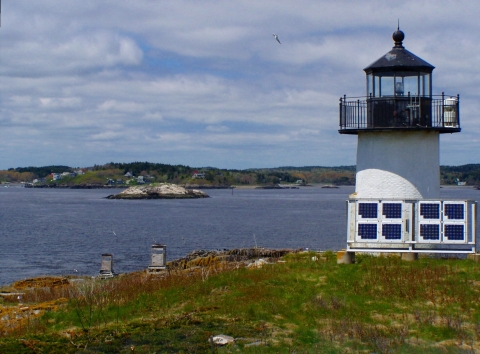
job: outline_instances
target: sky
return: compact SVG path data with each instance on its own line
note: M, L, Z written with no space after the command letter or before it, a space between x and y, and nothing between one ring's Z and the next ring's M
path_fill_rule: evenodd
M288 166L335 166L355 164L357 136L338 134L339 97L344 96L365 96L366 82L364 69L393 48L392 34L399 23L405 35L405 48L436 67L433 73L433 94L460 95L461 133L440 135L440 164L445 165L479 164L480 132L477 115L480 110L480 84L479 5L475 1L449 0L400 1L308 0L285 1L277 0L194 1L180 0L3 0L1 6L0 49L0 169L33 166L59 165L85 167L113 162L145 161L166 164L235 169ZM278 34L281 44L274 39L272 33Z

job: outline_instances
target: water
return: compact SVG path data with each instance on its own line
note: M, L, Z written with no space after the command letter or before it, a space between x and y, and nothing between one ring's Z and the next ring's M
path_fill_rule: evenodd
M272 248L304 248L328 250L337 250L346 247L346 199L355 187L342 187L338 189L325 189L313 187L306 187L296 190L269 190L235 189L232 196L231 190L207 190L211 198L190 200L109 200L104 198L121 190L85 190L0 188L0 284L6 284L19 279L43 275L62 275L69 274L96 275L100 269L101 253L113 253L116 273L144 269L149 265L151 243L167 244L167 260L178 259L193 250L234 248L260 246ZM478 199L480 192L469 188L442 188L442 198Z

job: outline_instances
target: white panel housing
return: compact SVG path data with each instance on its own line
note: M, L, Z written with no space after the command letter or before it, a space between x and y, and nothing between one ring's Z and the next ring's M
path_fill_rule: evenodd
M476 202L469 200L388 200L349 198L347 206L347 212L349 225L347 239L348 249L352 251L369 252L373 251L390 252L400 251L405 252L448 253L474 253L476 248ZM459 248L455 246L464 246Z

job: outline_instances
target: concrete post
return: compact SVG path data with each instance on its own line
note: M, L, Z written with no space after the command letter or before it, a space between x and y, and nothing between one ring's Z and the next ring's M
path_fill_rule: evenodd
M418 253L415 253L405 252L403 253L402 254L402 260L410 262L418 260Z
M474 253L476 254L468 254L467 258L470 260L473 260L475 262L480 263L480 254L478 253Z
M355 252L348 252L344 249L341 249L343 250L337 252L337 264L351 264L355 263Z

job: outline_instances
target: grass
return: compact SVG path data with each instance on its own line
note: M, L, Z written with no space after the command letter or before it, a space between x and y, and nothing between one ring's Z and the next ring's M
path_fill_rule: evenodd
M165 277L148 277L143 273L136 273L105 281L86 281L80 284L38 289L25 293L23 307L33 307L41 303L58 301L59 305L8 330L0 338L0 353L155 353L237 353L343 353L347 352L382 353L472 353L480 350L480 265L468 260L422 258L415 262L404 262L398 257L377 257L357 255L357 263L352 265L337 265L335 255L328 251L312 262L313 253L299 253L286 255L283 262L252 269L232 263L210 261L208 266L172 271ZM208 338L219 333L235 337L235 344L222 347L213 347Z

